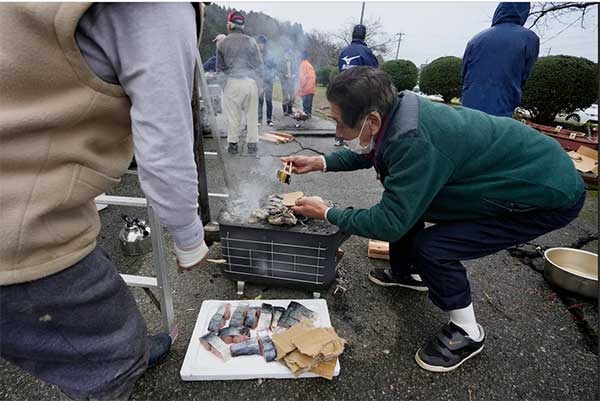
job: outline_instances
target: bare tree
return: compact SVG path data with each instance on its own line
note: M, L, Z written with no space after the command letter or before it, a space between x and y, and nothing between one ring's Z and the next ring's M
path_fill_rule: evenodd
M365 40L373 52L383 56L389 53L394 42L394 38L384 31L383 26L380 19L369 19L365 18L363 23L366 27L366 36ZM356 23L348 20L339 30L331 34L332 36L339 41L342 47L348 46L352 39L352 30Z
M566 27L553 36L555 37L570 27L580 24L581 28L585 28L589 24L589 20L590 10L598 7L598 3L580 2L540 2L533 3L528 20L530 22L529 29L535 28L540 34L551 25L557 23Z
M315 68L329 66L337 66L338 57L342 49L341 48L340 44L333 40L332 39L332 34L315 30L305 35L305 49L308 53L309 59Z

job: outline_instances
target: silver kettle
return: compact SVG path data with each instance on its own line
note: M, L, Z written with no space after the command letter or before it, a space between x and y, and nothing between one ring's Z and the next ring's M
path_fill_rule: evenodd
M119 234L119 240L122 252L127 256L135 256L144 254L148 252L152 249L150 228L146 225L145 221L131 216L122 215L123 220L125 221L125 225L121 230Z

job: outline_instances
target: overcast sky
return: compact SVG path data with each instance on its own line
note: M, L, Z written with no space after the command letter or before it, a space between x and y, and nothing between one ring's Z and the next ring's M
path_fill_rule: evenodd
M366 2L365 19L380 19L384 29L390 36L399 32L407 34L402 39L399 58L409 59L417 65L428 62L438 57L450 55L462 57L467 42L473 35L490 26L492 17L498 2ZM280 1L278 2L217 2L218 4L246 11L261 11L279 20L301 23L306 33L316 30L333 32L338 30L346 22L359 23L362 2L306 2ZM584 30L578 23L571 27L567 27L578 15L565 19L563 24L556 22L543 32L536 32L541 37L540 56L549 54L553 55L562 54L584 57L598 62L598 20L597 7L593 7L594 11L587 16ZM395 46L385 59L394 59L396 52Z

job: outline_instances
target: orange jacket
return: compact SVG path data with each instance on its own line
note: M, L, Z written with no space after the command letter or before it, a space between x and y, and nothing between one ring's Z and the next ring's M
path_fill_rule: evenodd
M314 69L308 60L303 60L300 65L299 72L299 76L297 96L303 96L316 93L316 75Z

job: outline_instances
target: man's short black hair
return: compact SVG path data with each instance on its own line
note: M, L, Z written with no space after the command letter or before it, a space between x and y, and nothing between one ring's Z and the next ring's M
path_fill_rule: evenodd
M341 110L341 117L343 123L352 128L356 128L357 124L369 113L375 111L379 112L382 118L389 112L397 96L397 91L386 73L376 68L364 66L359 66L348 69L334 77L327 87L326 94L328 101L336 104Z
M364 41L366 37L366 28L364 25L360 24L359 25L355 25L353 28L352 35L352 39L357 39L362 40Z

